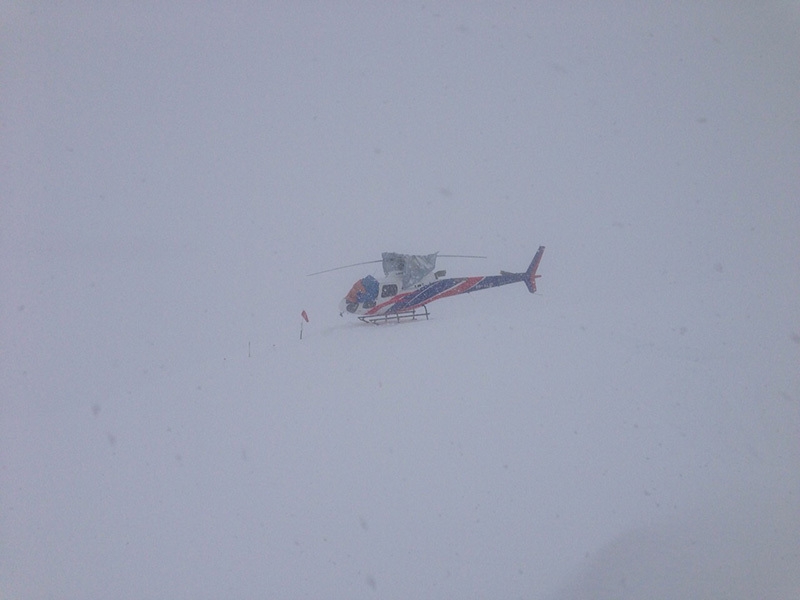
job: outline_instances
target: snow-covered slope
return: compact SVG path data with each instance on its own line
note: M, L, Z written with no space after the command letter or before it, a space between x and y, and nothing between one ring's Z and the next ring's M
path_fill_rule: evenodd
M797 12L777 4L756 12L705 7L618 8L391 6L357 11L326 6L37 12L11 6L0 37L5 57L0 222L0 595L4 598L408 598L584 598L790 597L799 591L800 335L798 244ZM436 302L429 321L374 327L338 317L338 301L370 267L306 278L308 271L380 257L380 251L487 254L487 261L441 260L451 277L524 270L539 245L547 246L535 296L518 284ZM311 316L300 339L300 311Z

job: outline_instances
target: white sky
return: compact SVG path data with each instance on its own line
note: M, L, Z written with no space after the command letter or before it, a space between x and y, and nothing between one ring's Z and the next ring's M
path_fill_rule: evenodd
M3 2L0 6L0 584L1 598L405 597L782 598L798 594L800 550L800 268L800 11L795 3L475 3L191 3L110 5ZM431 322L380 328L353 325L337 316L338 301L369 268L306 278L304 273L378 257L382 251L486 254L487 261L439 263L452 276L525 269L539 244L547 245L536 297L516 285L435 303ZM299 312L312 318L299 342Z

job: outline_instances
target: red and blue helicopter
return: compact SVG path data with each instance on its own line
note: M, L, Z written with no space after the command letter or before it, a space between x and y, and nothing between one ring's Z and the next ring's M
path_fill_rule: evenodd
M385 278L381 280L369 275L356 282L340 303L340 315L348 314L356 316L363 322L378 324L430 316L426 305L433 301L452 296L523 281L531 293L536 293L537 272L545 247L540 246L527 270L519 273L501 271L500 275L447 278L445 270L435 271L436 257L486 258L474 256L433 254L423 255L412 255L384 252L380 261L370 261L318 272L313 275L358 265L382 262Z

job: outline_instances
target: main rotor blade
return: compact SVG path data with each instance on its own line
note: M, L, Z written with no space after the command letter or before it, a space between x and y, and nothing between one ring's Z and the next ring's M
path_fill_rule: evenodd
M334 271L361 265L380 263L383 260L375 260L369 261L361 262L343 266L337 267L330 269L324 270L309 274L307 276L317 275Z
M487 256L465 255L438 254L437 255L438 257L451 258L462 258L481 259L485 259L488 257Z
M383 262L382 259L370 261L360 262L324 270L309 274L306 276L312 276L352 267L370 264L374 264ZM437 257L450 258L459 258L482 259L486 259L486 256L466 255L442 254L437 253Z

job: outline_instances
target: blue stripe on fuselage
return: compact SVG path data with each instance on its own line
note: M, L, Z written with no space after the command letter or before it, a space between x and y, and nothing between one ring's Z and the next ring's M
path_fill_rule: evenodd
M424 286L415 292L409 294L393 306L389 312L399 312L426 303L438 295L464 282L467 278L452 278L448 279L440 280Z
M484 289L500 286L517 282L523 281L524 274L509 273L497 276L485 276L481 281L477 283L468 290L466 290L467 293Z
M418 307L434 299L438 296L465 282L471 278L451 278L437 281L422 287L418 290L409 294L392 306L387 312L389 313L400 312ZM497 276L485 276L466 289L459 291L458 294L476 291L523 281L524 274L509 273Z

